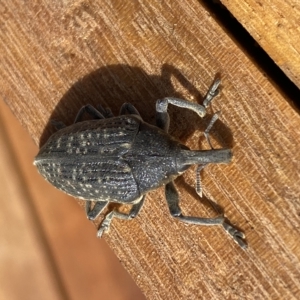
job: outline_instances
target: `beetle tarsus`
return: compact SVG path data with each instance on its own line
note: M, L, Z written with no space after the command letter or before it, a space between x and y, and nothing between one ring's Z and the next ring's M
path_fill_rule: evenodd
M206 108L210 103L219 93L219 88L221 81L221 80L217 75L210 87L207 93L204 98L203 102L203 106Z
M113 218L116 218L124 220L129 220L133 219L137 216L141 209L144 203L145 196L144 195L137 199L135 205L134 203L129 213L121 213L113 210L108 214L107 215L101 224L97 233L97 237L102 237L103 233L108 232L111 222Z
M244 239L245 239L245 234L237 229L235 228L226 221L226 219L224 219L224 221L222 224L222 225L225 230L234 240L241 248L245 249L247 248L247 244Z
M109 225L104 224L102 223L100 228L99 228L97 233L97 237L100 238L102 237L104 233L108 232L109 228Z

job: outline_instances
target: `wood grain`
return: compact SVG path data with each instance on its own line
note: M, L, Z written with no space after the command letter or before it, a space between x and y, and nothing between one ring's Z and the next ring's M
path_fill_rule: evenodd
M216 73L222 74L223 93L213 102L211 112L221 110L222 114L213 131L213 143L215 147L233 147L234 159L230 165L206 167L203 177L204 194L224 208L226 216L246 233L249 249L243 252L220 228L206 228L183 224L171 218L165 203L163 187L148 194L144 209L135 220L130 222L114 220L109 234L104 237L149 299L296 299L300 297L299 196L299 168L300 154L297 146L300 141L299 116L268 80L221 29L209 13L196 1L81 1L38 1L24 4L18 0L13 0L8 6L4 2L0 36L2 88L0 94L32 136L36 143L43 143L53 130L48 122L51 117L71 124L79 108L86 103L110 106L115 114L123 102L133 102L146 121L154 123L155 100L167 96L175 96L200 102ZM192 112L171 108L171 134L194 149L207 147L202 132L210 117L201 122ZM182 201L181 205L185 215L210 216L214 214L205 203L200 202L194 190L195 176L193 168L176 181Z
M226 7L254 38L256 41L268 54L290 79L300 88L300 48L299 44L300 28L300 4L298 0L288 1L279 0L271 1L258 1L252 0L240 1L236 0L232 1L224 0L220 0Z

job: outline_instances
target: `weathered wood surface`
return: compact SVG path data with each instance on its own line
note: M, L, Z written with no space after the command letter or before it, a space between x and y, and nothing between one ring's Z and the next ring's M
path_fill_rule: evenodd
M18 0L2 5L0 41L2 86L0 94L32 136L36 143L43 143L53 130L48 124L50 118L59 119L71 124L79 108L86 103L109 105L115 114L123 102L132 102L147 122L154 122L155 100L165 96L177 96L194 101L199 101L218 71L223 77L223 93L213 102L211 112L221 110L222 114L213 131L213 143L215 147L233 147L234 159L230 165L208 166L203 175L204 194L224 208L226 216L246 233L249 249L243 252L220 228L206 228L183 224L171 218L165 202L163 188L149 194L142 212L135 220L130 222L115 220L106 239L124 265L149 299L296 299L300 297L299 187L300 135L298 114L268 80L221 29L209 13L196 1L127 1L108 1L32 2L24 4ZM202 121L188 111L171 108L171 133L192 148L207 147L202 132L209 118ZM176 181L182 199L181 205L185 215L210 216L214 213L198 199L194 190L195 176L193 169Z
M243 1L235 0L220 0L226 7L254 38L256 41L268 54L290 79L300 88L300 45L299 41L300 31L300 4L298 0L287 1L283 0L273 0L263 1L247 0Z

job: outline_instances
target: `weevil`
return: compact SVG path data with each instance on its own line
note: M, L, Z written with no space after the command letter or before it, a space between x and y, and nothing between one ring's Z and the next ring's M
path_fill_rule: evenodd
M99 238L109 230L110 224L114 218L126 220L135 218L142 208L146 193L161 186L165 186L165 195L170 213L175 218L186 223L209 226L221 225L226 231L242 248L246 248L245 236L242 232L232 226L223 215L213 218L206 218L187 216L183 215L179 206L179 196L173 180L193 165L198 165L197 174L197 192L201 197L202 193L200 178L200 170L209 163L227 163L231 161L232 153L230 149L212 149L209 137L209 131L218 118L218 113L214 114L204 134L211 148L210 150L191 150L176 140L168 134L169 124L169 115L167 111L169 104L194 111L202 118L206 115L206 109L211 102L219 93L220 78L215 78L204 98L203 105L190 102L186 100L170 97L157 100L156 105L156 126L144 122L136 108L127 102L122 105L119 116L114 116L110 109L101 107L97 109L90 105L82 107L76 117L73 125L66 126L61 122L57 122L56 126L59 130L51 136L41 149L35 158L34 163L43 177L57 188L75 197L86 201L86 212L88 219L93 220L102 212L109 203L131 204L132 208L129 213L121 213L116 210L109 212L100 225L97 234ZM93 119L83 121L83 113L89 114Z

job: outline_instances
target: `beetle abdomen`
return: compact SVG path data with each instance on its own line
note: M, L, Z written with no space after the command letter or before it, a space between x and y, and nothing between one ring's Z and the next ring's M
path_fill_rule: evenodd
M34 162L41 174L51 183L56 187L73 196L87 200L123 202L130 202L136 199L140 196L139 190L128 163L122 158L130 149L138 131L140 122L139 118L132 116L120 116L115 118L87 121L74 124L59 131L50 137L46 143L41 149Z

